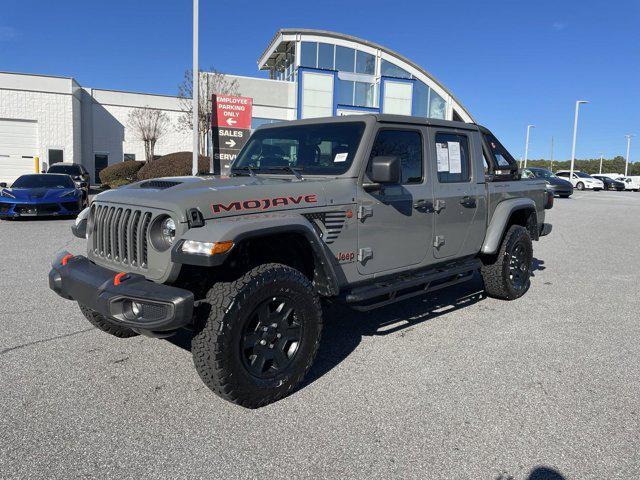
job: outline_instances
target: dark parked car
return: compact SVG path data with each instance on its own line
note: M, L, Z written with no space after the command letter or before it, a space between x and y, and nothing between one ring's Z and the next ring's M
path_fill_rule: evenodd
M90 181L90 177L89 173L84 166L74 163L64 163L57 163L50 166L46 173L49 174L64 174L72 177L77 187L82 189L85 194L85 198L88 197Z
M522 175L523 178L533 178L545 180L546 190L554 194L563 198L567 198L573 194L573 185L568 181L560 178L547 169L536 167L531 167L523 170Z
M621 181L613 179L607 176L595 174L591 176L600 180L604 183L604 189L608 190L625 191L625 183Z

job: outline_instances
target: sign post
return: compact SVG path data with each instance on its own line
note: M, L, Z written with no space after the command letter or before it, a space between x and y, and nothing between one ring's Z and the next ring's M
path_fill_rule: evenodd
M219 95L213 95L212 101L213 105L212 126L213 168L213 173L217 175L228 172L230 164L234 160L250 136L252 112L252 98L246 97Z

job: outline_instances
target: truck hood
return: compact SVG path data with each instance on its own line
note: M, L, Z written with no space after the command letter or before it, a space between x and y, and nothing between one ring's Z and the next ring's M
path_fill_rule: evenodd
M326 193L323 186L324 178L307 178L300 180L294 177L282 176L275 177L259 175L255 177L246 176L230 177L225 176L197 177L169 177L142 181L98 194L95 201L168 210L176 213L180 222L187 222L186 213L188 209L198 208L205 219L313 207L326 205Z

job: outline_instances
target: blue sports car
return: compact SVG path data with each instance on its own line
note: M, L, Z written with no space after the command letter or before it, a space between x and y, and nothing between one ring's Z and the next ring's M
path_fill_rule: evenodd
M60 174L31 174L21 176L12 184L11 188L7 188L6 183L0 183L0 218L13 218L27 216L55 216L76 215L85 207L87 202L81 188L77 187L71 176Z

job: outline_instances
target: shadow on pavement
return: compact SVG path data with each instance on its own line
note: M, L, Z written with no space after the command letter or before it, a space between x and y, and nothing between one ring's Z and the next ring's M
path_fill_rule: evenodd
M565 477L561 473L554 469L549 467L535 467L531 472L527 478L527 480L565 480Z

